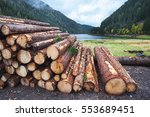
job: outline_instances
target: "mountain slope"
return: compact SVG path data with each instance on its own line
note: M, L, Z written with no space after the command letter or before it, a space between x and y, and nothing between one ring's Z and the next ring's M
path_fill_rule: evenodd
M102 33L106 33L110 34L110 33L114 34L118 33L123 34L131 34L135 33L139 34L144 33L150 34L150 0L128 0L127 2L111 15L102 22L101 25L100 29L98 31ZM96 29L95 30L96 32Z
M1 0L0 7L0 15L7 15L16 17L32 19L47 22L51 24L51 25L61 27L59 28L63 31L68 31L70 33L89 33L92 27L91 26L83 25L79 24L72 20L68 18L63 14L61 12L57 11L50 7L46 4L43 2L39 0Z

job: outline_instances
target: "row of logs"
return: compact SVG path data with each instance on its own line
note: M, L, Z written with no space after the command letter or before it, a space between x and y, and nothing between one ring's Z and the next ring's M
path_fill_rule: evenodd
M118 95L122 94L126 91L131 92L135 92L137 88L137 84L135 82L126 71L123 67L110 53L107 48L101 47L96 47L94 50L97 63L99 68L97 71L93 54L90 48L85 47L76 40L76 37L71 36L67 33L63 33L56 27L52 27L47 23L36 21L10 17L4 16L0 16L0 53L0 89L2 89L6 86L14 87L20 84L24 86L29 86L33 88L37 86L45 89L49 91L53 91L57 89L61 92L65 93L69 93L73 91L78 92L84 89L90 91L99 92L100 90L99 79L97 73L99 71L105 84L105 91L109 94Z

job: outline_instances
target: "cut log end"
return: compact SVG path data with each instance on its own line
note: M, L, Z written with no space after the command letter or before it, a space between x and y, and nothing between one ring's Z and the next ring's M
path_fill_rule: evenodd
M66 82L62 80L62 81L59 82L57 86L57 87L59 90L60 91L64 93L70 93L72 90L72 85L67 82Z
M33 62L32 62L27 65L27 69L30 71L34 71L36 68L36 64Z
M38 52L34 57L34 62L38 64L38 65L42 65L45 61L45 56L40 52Z
M4 35L8 35L10 31L9 27L7 25L3 25L1 28L1 30Z
M73 90L76 92L78 92L82 90L82 87L79 85L75 84L73 87Z
M84 89L88 91L93 91L95 87L95 85L91 82L85 82L83 86Z
M68 76L64 73L62 73L61 76L62 79L66 79L67 77Z
M109 94L114 95L119 95L123 94L126 90L126 85L124 81L122 80L124 79L119 78L115 78L110 80L106 83L105 87L105 91Z
M38 80L41 80L41 72L39 70L35 70L33 73L34 78Z
M3 50L4 49L4 45L2 41L0 39L0 50Z
M46 81L50 79L51 75L47 70L45 70L41 72L41 75L42 79Z
M20 62L24 64L26 64L30 62L31 60L31 55L29 51L24 50L20 50L18 53L17 57L19 61Z
M27 70L25 66L22 65L16 69L16 73L20 76L22 77L26 77L27 75Z
M56 85L55 82L51 81L47 81L45 84L45 86L46 90L50 91L54 91L56 89Z
M55 75L54 78L55 81L58 82L60 81L60 75Z
M62 65L63 64L56 61L54 61L50 64L52 65L50 66L52 71L56 74L61 74L64 70L64 66Z
M16 42L20 47L25 48L27 47L27 40L28 42L27 37L26 35L21 35L17 38Z
M38 86L42 88L45 88L45 81L41 80L38 81Z
M10 50L9 49L5 49L3 50L2 51L2 55L4 59L10 59L12 56L12 54Z
M128 83L127 86L127 92L133 93L131 92L136 92L137 88L137 85L134 83Z
M59 53L58 49L54 46L49 46L47 50L47 54L48 58L52 58L50 59L55 60L58 58L59 54Z

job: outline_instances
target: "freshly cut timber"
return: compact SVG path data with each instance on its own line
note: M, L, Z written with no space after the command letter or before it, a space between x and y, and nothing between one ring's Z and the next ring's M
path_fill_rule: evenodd
M38 82L38 86L42 88L46 88L45 85L46 82L42 80L39 80Z
M11 74L15 74L15 68L14 67L10 65L11 66L5 66L5 71L10 74L13 75Z
M54 91L55 90L57 85L56 86L56 81L54 79L50 79L52 80L49 80L45 82L45 89L49 91Z
M12 56L14 55L11 49L12 48L7 48L2 50L2 55L4 59L9 59L14 58Z
M50 67L52 71L56 74L60 74L63 73L63 72L68 65L70 60L71 60L72 56L73 56L77 53L78 49L77 51L76 47L78 44L78 42L75 42L73 46L68 49L65 53L56 60L51 63Z
M10 48L13 53L18 52L16 51L20 50L20 47L17 45L15 44L10 47Z
M81 57L82 51L82 46L79 46L78 53L75 59L75 60L74 68L72 73L75 77L76 76L79 74L79 65Z
M20 84L20 76L16 75L14 75L8 79L7 83L9 87L14 87Z
M42 68L35 70L33 73L33 77L37 80L41 80L42 79L41 74L41 70L42 72L43 68Z
M51 33L51 31L47 31L49 32L39 32L33 33L23 34L19 35L16 41L16 42L19 46L23 48L27 48L30 47L30 44L43 41L49 40L58 36L62 37L66 37L70 34L66 33L58 33L60 34L56 33ZM56 39L52 40L53 41Z
M17 55L17 57L18 61L24 64L26 64L30 62L32 57L30 51L24 50L20 50Z
M26 77L28 73L28 71L24 65L20 65L22 66L19 66L16 70L17 75L21 77Z
M12 76L8 73L4 73L1 77L1 79L4 83L8 81L7 80Z
M16 18L8 16L0 16L0 22L6 23L10 23L13 24L11 23L18 24L28 24L37 25L46 26L50 26L50 24L48 23L38 21L26 19Z
M97 87L96 93L97 92L99 92L99 86L97 78L97 74L95 74L96 72L94 67L93 69L94 65L92 61L93 58L91 49L88 48L87 51L87 55L86 64L84 78L83 88L87 90L88 91L95 91L93 90Z
M83 80L85 76L84 74L85 72L85 66L86 58L87 48L83 48L82 55L81 53L81 58L79 66L79 73L75 78L73 86L73 90L76 92L81 91L81 90L83 86Z
M14 60L13 62L12 60L12 65L15 69L19 67L20 65L20 63L18 61Z
M114 67L120 76L125 82L127 86L127 89L125 89L129 92L135 92L137 89L137 84L131 77L124 68L111 54L107 48L103 47L101 47L101 50L105 52L105 54L107 57L111 62L111 63Z
M52 58L50 59L55 60L67 50L69 46L70 46L76 41L76 37L68 37L68 38L59 42L52 45L47 48L47 54L48 58Z
M4 35L8 35L22 33L28 33L35 32L48 31L53 30L57 30L60 28L54 27L41 26L35 25L21 24L17 25L19 24L5 24L1 26L1 31L3 34Z
M10 35L6 37L6 41L8 45L13 46L11 45L15 45L16 41L17 37L18 39L19 34L13 34L15 35Z
M37 66L34 62L31 62L27 64L27 67L28 71L34 72L32 71L36 70Z
M57 82L59 82L61 79L60 75L55 75L53 79Z
M41 78L45 81L49 80L51 78L52 74L52 72L50 68L48 67L46 68L44 68L41 73Z
M148 66L149 68L150 64L150 57L116 57L117 60L123 65L127 65L140 66Z
M3 59L3 62L5 66L2 67L4 68L6 66L11 66L13 61L12 59L7 59L9 60Z
M31 81L33 80L33 78L30 74L29 76L22 78L21 79L21 84L24 86L29 86Z
M105 84L105 91L109 94L115 95L119 95L123 94L126 90L126 85L124 81L119 75L118 73L110 62L105 54L100 48L96 47L94 49L95 56L98 64L99 70L99 71L101 74L103 81Z

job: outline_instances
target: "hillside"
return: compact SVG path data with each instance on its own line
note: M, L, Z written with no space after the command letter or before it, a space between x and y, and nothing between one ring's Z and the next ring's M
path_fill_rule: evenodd
M89 33L92 27L87 25L83 25L79 24L72 20L68 18L63 14L60 12L55 10L48 5L43 2L39 0L1 0L0 7L0 15L5 15L17 17L31 19L47 22L54 26L59 26L62 31L66 31L70 33Z
M98 28L96 28L93 30L93 34L94 32L97 33L114 34L150 34L150 0L128 0L127 2L111 15L102 22L101 25L100 29Z

